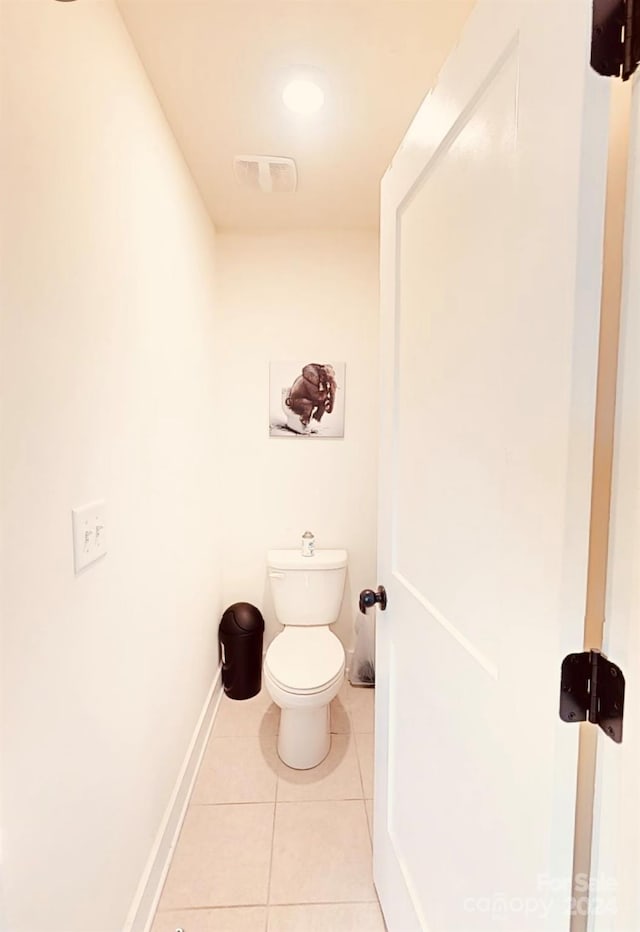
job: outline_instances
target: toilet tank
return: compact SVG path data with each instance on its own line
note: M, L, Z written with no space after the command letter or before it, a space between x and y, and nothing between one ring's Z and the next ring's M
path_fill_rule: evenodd
M297 626L328 625L337 620L343 596L348 556L346 550L337 549L333 550L316 550L312 557L303 557L299 550L269 550L267 556L268 572L276 615L280 624Z

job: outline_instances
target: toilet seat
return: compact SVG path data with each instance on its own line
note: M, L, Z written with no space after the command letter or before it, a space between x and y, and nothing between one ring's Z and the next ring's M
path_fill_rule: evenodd
M281 692L283 696L298 697L313 697L323 695L328 692L337 684L339 684L343 677L345 668L343 664L335 677L321 687L308 689L302 688L293 689L289 686L282 683L273 676L267 667L265 674L265 682ZM277 698L273 700L278 704Z
M343 676L345 663L344 649L339 639L326 626L312 627L287 626L282 633L277 636L268 648L265 658L265 670L276 685L285 692L299 695L319 693L334 685Z

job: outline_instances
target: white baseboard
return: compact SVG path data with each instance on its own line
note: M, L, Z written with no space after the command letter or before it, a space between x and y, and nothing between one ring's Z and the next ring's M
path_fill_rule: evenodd
M154 917L171 860L185 816L200 765L215 718L222 694L221 666L219 666L204 704L177 778L174 788L127 917L123 932L149 932Z

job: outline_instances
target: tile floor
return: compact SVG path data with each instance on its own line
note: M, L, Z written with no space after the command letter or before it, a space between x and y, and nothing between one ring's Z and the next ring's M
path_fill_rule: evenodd
M276 744L279 713L264 688L256 698L238 703L223 697L155 917L152 932L326 932L384 932L384 925L372 879L371 824L373 784L373 689L351 687L346 681L331 708L332 748L326 760L312 771L289 770L277 757Z

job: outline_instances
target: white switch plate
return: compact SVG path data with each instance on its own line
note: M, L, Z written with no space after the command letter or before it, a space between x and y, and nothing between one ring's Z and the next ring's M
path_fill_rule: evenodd
M74 565L76 574L90 564L104 555L107 551L106 542L105 503L101 500L72 510L74 557Z

